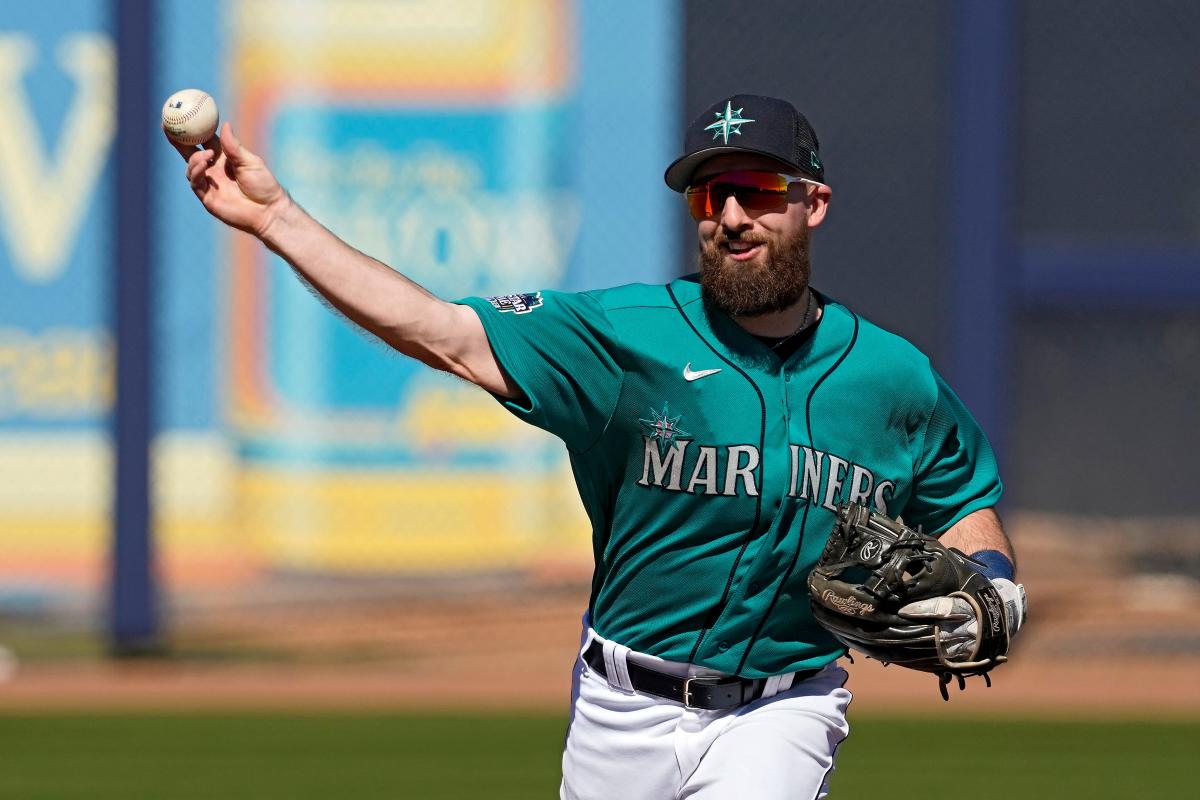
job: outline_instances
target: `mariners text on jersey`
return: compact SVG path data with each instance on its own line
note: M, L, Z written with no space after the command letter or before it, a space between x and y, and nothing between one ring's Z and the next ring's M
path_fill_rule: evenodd
M758 495L756 471L761 457L757 447L749 444L718 447L701 445L694 448L691 440L678 440L664 453L661 446L650 437L644 436L643 469L637 485L709 495L736 495L739 490L749 495ZM888 514L887 501L896 481L879 481L871 470L841 457L802 445L790 444L790 474L788 496L799 498L832 511L845 502L871 505L884 514Z

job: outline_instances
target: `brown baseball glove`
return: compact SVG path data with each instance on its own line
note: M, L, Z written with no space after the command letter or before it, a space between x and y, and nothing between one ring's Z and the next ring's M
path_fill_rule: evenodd
M948 699L947 685L956 678L961 689L967 676L982 675L990 687L989 671L1007 659L1011 637L1024 619L1024 588L1007 580L992 581L980 574L970 557L896 521L857 504L839 507L837 520L822 555L807 579L815 618L845 646L877 660L935 674L943 697Z

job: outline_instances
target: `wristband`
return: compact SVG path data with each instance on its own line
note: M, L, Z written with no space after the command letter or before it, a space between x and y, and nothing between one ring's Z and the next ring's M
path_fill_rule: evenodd
M972 565L977 571L990 580L1002 578L1012 581L1015 576L1015 568L1013 563L1006 555L996 550L984 550L968 555L971 560L978 563Z

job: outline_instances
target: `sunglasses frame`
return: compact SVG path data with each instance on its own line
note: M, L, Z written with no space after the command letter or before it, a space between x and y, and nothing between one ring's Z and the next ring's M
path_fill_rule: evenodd
M685 189L684 194L688 201L689 213L695 221L702 221L716 218L721 213L718 209L711 214L698 217L692 212L690 199L693 188L721 182L720 177L751 173L767 175L774 175L784 179L784 190L781 194L782 205L785 207L787 203L786 197L791 185L798 183L809 184L815 186L825 185L812 179L766 170L730 170L715 175L698 183L692 184ZM739 205L743 205L746 210L766 211L769 209L757 209L752 207L746 207L739 198ZM743 185L748 189L762 191L757 187ZM731 194L736 198L737 194L736 188ZM735 182L732 186L739 186Z

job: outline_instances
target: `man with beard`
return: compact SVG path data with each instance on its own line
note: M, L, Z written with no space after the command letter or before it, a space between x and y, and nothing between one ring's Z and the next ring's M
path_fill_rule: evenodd
M684 154L665 172L668 186L685 194L698 231L700 272L662 285L635 285L578 293L542 291L446 303L334 237L292 202L263 164L224 127L221 152L183 149L193 189L211 214L260 238L347 317L401 352L477 384L519 417L562 438L593 528L595 573L575 672L571 724L563 752L563 798L804 798L824 796L837 745L848 735L846 673L836 662L846 650L812 618L805 581L830 532L839 503L860 503L930 532L987 564L988 577L1011 584L1014 556L993 507L1002 492L994 457L978 425L918 350L810 287L809 237L825 218L831 197L813 128L789 102L739 94L716 103L687 128Z

